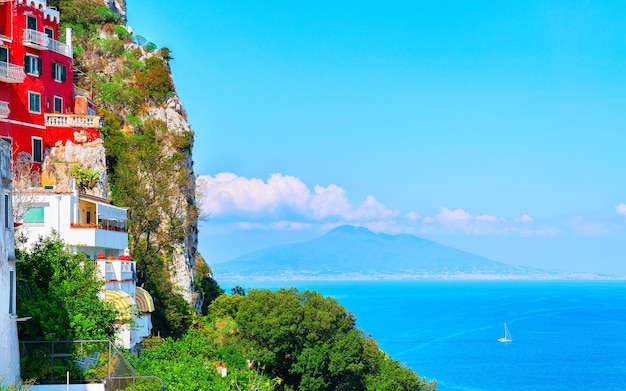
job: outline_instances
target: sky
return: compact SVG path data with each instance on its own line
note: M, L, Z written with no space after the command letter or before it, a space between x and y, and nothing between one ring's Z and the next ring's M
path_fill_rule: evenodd
M270 246L312 239L341 224L351 224L390 234L407 233L513 265L569 271L626 274L626 8L622 1L521 1L517 2L457 1L269 1L198 1L127 0L128 22L134 33L172 51L171 73L195 135L194 158L204 219L200 226L199 250L210 264L228 261L245 253Z

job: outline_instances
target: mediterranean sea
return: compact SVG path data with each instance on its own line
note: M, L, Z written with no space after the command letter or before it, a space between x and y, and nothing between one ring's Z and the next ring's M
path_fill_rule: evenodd
M436 379L440 391L561 390L626 390L626 281L341 281L294 281L236 282L220 281L220 285L228 291L236 284L246 289L291 287L313 290L336 299L356 316L358 327L375 339L382 350L428 379ZM496 340L504 335L503 322L508 325L513 341L509 343L501 343Z

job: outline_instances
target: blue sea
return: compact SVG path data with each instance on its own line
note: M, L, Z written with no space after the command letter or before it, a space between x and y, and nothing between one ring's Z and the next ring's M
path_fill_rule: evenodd
M335 298L357 317L357 326L372 336L391 357L404 363L423 377L436 380L440 391L585 390L626 390L626 281L459 281L363 282L359 281L333 282L302 282L273 282L235 283L247 289L290 287L313 290ZM513 340L510 344L496 341L504 335L503 322L508 324ZM228 290L236 284L220 281L221 286Z

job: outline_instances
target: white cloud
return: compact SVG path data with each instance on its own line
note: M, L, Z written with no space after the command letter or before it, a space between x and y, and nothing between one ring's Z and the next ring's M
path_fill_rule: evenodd
M580 216L577 216L569 220L569 224L571 229L577 234L585 236L600 236L608 234L609 232L605 225L599 222L592 222L586 221L584 217Z
M621 203L615 207L617 214L622 216L626 216L626 205L625 203Z
M513 219L515 222L526 223L531 223L535 221L534 218L533 218L527 214L524 214L522 217Z
M343 216L350 212L352 208L345 193L344 189L338 186L332 184L325 188L321 186L317 185L314 188L315 194L311 197L310 207L314 218L320 220L332 216L338 217Z
M417 231L433 233L439 233L443 232L476 235L504 235L527 236L557 236L561 231L554 227L535 224L535 219L526 214L509 222L506 218L485 214L480 214L474 215L460 208L453 210L441 205L440 211L436 216L430 217L425 217L423 220L424 225L420 227Z
M214 176L199 176L197 183L202 213L213 218L242 222L241 227L257 227L258 222L266 227L290 227L291 229L306 228L309 223L365 224L393 219L399 212L387 208L376 200L373 196L369 196L357 207L351 204L344 189L334 184L326 186L314 185L313 192L297 177L273 173L266 182L255 178L249 179L230 173L221 173Z
M441 205L439 214L433 217L424 218L424 222L434 228L438 227L446 231L453 232L460 232L474 234L492 234L497 232L502 224L506 222L506 219L490 215L473 215L459 208L453 210Z
M220 229L293 231L317 229L322 232L343 224L348 224L366 227L372 231L393 234L401 233L422 234L447 234L505 236L556 236L568 232L584 235L603 235L609 230L600 223L589 222L579 217L561 223L558 227L538 222L528 214L517 217L507 218L491 214L474 214L461 208L453 209L441 205L437 215L424 217L413 211L403 214L382 204L372 195L367 196L360 204L353 204L345 190L336 184L316 185L311 189L297 177L275 173L266 180L241 177L232 173L221 173L214 176L200 176L197 183L201 210L204 215L209 215L213 225L220 224ZM618 214L626 216L626 202L615 207Z
M408 213L407 212L406 217L409 221L414 222L418 221L420 218L419 214L413 211L412 211Z

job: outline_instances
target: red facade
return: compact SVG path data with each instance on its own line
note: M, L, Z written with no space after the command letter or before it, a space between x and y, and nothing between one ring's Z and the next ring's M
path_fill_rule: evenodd
M65 42L60 42L59 31L59 11L47 7L46 0L0 0L0 137L11 140L15 157L20 152L26 152L30 154L37 170L42 161L47 148L69 141L77 144L100 137L100 120L95 114L95 107L89 98L76 93L73 83L73 63L71 39L71 31L66 31Z

